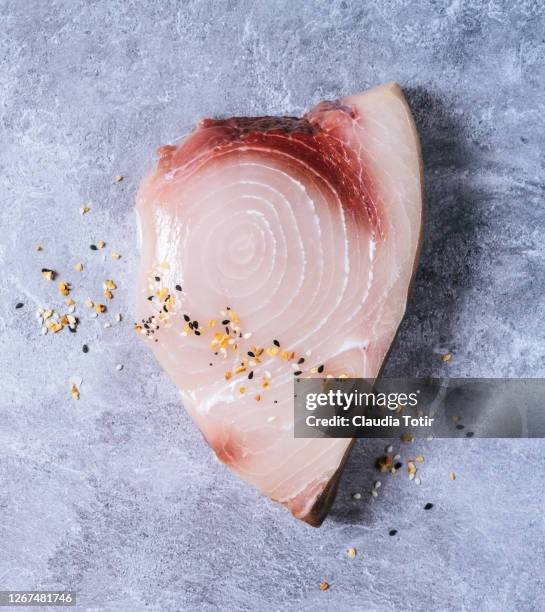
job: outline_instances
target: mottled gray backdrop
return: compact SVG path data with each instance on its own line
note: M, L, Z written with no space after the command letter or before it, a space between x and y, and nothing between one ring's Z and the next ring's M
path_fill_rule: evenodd
M175 389L131 330L136 259L133 201L139 179L152 162L156 146L177 139L203 115L300 113L322 99L339 97L394 78L405 88L422 136L429 208L425 246L413 298L387 368L389 375L545 376L544 115L545 12L540 1L423 2L275 1L114 2L1 0L0 5L0 333L0 588L75 588L82 610L344 610L537 610L545 607L544 560L545 443L541 441L442 441L403 445L403 461L421 451L420 487L403 473L385 478L376 500L369 495L380 440L356 445L331 516L319 531L297 522L219 465L181 408ZM53 268L73 284L77 301L100 295L100 282L109 276L120 284L109 313L94 321L81 305L79 332L41 336L35 309L62 304L55 287L40 277L41 267ZM68 396L70 376L83 378L79 403ZM90 252L89 244L103 238L105 251ZM115 263L108 254L115 247L124 257ZM88 201L92 212L81 217L78 208ZM71 269L78 260L86 264L83 274ZM439 358L445 350L454 353L449 364ZM323 579L332 585L326 593L317 588ZM113 318L118 310L127 315L120 325ZM351 545L359 552L354 560L345 553Z

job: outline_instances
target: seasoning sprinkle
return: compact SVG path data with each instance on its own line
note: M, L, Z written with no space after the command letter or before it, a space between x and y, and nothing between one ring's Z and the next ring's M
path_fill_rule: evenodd
M89 348L87 344L84 344L82 347L82 349L83 353L87 353L89 352Z
M355 548L354 547L350 547L347 551L347 554L349 558L355 558L357 554L357 552Z
M56 275L56 272L50 269L44 268L42 268L41 273L44 279L51 281L55 279Z
M429 510L433 508L434 506L434 504L430 502L428 502L424 507L425 510Z
M317 372L319 373L323 373L324 369L324 365L323 364L321 365L317 368Z
M16 309L19 309L23 307L25 305L21 302L18 302L15 306Z
M274 338L273 343L276 347L280 347L280 344L278 340L275 339Z
M110 253L112 254L110 255L113 260L119 260L121 257L122 256L118 253L114 251L114 252Z
M320 581L319 587L321 591L326 591L330 588L330 584L328 582L324 581L322 581L321 583Z
M451 480L453 481L456 480L456 476L455 472L451 471L449 474L450 481Z
M114 177L114 181L117 183L123 181L124 177L121 175L117 175Z
M452 358L452 353L448 352L448 353L442 355L442 360L443 362L447 362L451 360Z
M75 383L72 383L70 389L70 395L71 395L73 399L78 400L80 399L80 392L78 388Z
M182 291L182 289L181 285L177 284L176 283L175 288L176 290L180 292Z
M74 267L75 270L81 272L83 269L83 264L80 262L79 262L75 264Z
M392 529L389 531L389 535L391 536L395 536L398 532L396 529Z

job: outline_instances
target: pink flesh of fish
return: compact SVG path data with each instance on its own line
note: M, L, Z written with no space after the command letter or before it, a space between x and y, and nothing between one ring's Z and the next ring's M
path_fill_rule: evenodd
M160 148L158 167L143 181L136 201L142 250L138 306L139 322L136 327L181 392L183 404L220 460L266 495L287 507L296 517L318 526L327 512L352 441L345 439L295 439L293 432L293 370L302 370L302 376L328 375L373 378L378 375L403 316L419 252L423 211L420 147L414 123L399 86L390 83L333 103L322 103L302 118L239 118L203 121L180 145ZM274 354L276 339L280 345L279 354ZM323 364L323 375L315 372Z

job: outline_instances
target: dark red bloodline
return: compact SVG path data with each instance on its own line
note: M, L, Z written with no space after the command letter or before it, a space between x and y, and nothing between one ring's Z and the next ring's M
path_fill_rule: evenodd
M346 141L345 135L350 132L352 125L358 119L355 109L336 102L323 102L302 118L285 116L275 117L235 117L224 119L206 119L200 122L195 131L178 147L169 145L159 149L159 169L166 172L179 168L194 170L214 157L243 148L255 149L272 154L279 152L299 161L328 183L337 194L346 211L352 213L357 220L366 222L374 233L382 237L382 229L377 210L374 185L358 154Z

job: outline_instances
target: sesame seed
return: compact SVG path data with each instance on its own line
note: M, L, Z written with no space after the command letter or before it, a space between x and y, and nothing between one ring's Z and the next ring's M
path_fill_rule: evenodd
M160 282L160 280L161 280L159 276L155 276L154 279L156 282Z
M255 356L254 352L250 351L249 352L248 350L247 355L253 358L255 358Z
M175 288L176 290L181 292L182 290L182 289L181 285L177 284L176 286L175 284Z
M190 322L190 317L186 314L183 315L185 321L188 322Z
M91 244L90 247L90 249L94 251L98 250L98 248L95 244Z
M300 370L298 370L294 372L294 376L298 376L302 374L302 371Z
M424 507L425 510L429 510L433 508L434 506L434 504L430 502L428 502Z
M347 554L349 558L355 558L357 554L357 552L355 548L354 547L350 547L347 551Z
M248 379L252 380L251 379L253 378L254 374L253 370L252 372L251 370L248 375Z
M328 582L324 581L322 581L321 583L320 581L319 587L321 591L325 591L329 589L330 588L330 584Z
M123 369L123 365L122 364L118 364L117 366L116 364L116 369L117 371L121 371Z
M280 347L280 344L278 340L274 339L273 342L274 345L278 347Z
M395 536L397 534L397 530L395 529L393 529L389 531L389 535L391 536Z
M299 365L303 363L304 363L305 359L302 357L297 361L297 365L298 363Z
M89 348L88 345L84 344L82 347L82 349L83 353L87 353L89 352Z
M19 309L23 307L24 305L24 303L20 302L18 302L15 306L16 309Z
M324 365L323 364L319 366L317 370L318 373L323 373L324 369Z
M357 500L361 499L361 493L357 492L356 492L352 494L352 498Z

